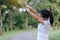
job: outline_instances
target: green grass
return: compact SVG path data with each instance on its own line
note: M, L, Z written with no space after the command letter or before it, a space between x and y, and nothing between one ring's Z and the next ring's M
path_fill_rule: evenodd
M50 40L60 40L60 30L50 30L49 34Z
M27 31L31 31L31 29L27 30L22 30L10 31L4 32L0 39L1 40L9 40L7 39L19 33ZM49 36L50 40L60 40L60 30L50 30L49 32ZM36 30L38 29L34 29L32 30ZM36 34L35 33L35 35L36 35Z

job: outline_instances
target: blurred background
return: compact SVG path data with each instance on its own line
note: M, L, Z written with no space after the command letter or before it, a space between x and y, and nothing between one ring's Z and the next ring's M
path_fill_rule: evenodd
M28 30L30 33L33 29L34 33L33 35L37 36L36 35L38 22L35 20L34 21L34 17L33 19L29 13L28 15L28 13L25 9L25 5L24 5L26 1L29 5L30 5L38 12L43 9L45 9L49 10L53 13L54 17L54 23L53 27L54 25L54 30L50 30L49 34L50 34L49 38L50 36L50 40L60 40L60 0L0 0L0 40L10 40L8 39L15 35L22 32L26 32L26 30L28 35Z

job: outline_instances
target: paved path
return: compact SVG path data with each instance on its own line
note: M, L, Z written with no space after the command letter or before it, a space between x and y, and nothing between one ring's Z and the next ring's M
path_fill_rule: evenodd
M38 40L35 38L37 38L35 34L36 32L32 30L33 31L25 32L21 33L14 36L9 39L11 40Z

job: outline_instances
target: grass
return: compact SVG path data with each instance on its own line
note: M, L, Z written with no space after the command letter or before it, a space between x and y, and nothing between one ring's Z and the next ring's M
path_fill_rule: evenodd
M49 34L50 40L60 40L60 30L50 30Z
M22 30L10 31L4 32L0 39L1 40L9 40L7 39L19 33L27 31L30 31L31 29L27 30ZM49 36L50 40L60 40L60 30L57 30L53 31L55 30L50 30L49 32ZM35 30L34 28L33 30Z

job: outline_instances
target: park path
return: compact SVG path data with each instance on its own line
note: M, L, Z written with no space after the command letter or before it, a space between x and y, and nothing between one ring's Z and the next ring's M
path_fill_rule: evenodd
M37 39L36 32L35 30L30 30L32 31L28 31L21 33L20 33L10 38L9 40L37 40L36 37Z

